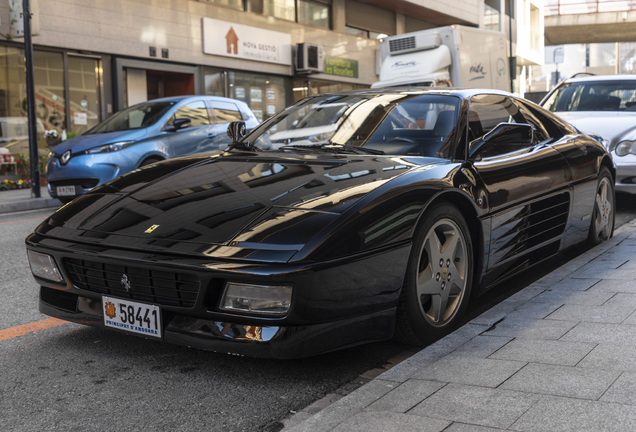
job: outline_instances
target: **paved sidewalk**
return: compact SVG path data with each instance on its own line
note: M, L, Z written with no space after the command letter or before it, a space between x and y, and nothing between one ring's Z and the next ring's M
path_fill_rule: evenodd
M63 204L57 199L54 199L49 196L46 187L41 187L41 198L31 198L31 188L23 189L15 189L0 192L0 214L10 213L14 212L47 208L52 208L59 207Z
M284 432L317 432L322 431L355 432L408 432L412 431L479 432L524 431L528 432L635 431L636 424L636 219L617 229L613 238L571 261L502 302L445 338L426 348L314 415L300 413L288 420Z

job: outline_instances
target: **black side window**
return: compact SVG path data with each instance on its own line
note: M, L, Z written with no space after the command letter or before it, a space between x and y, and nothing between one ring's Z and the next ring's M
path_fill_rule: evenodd
M476 142L486 134L495 128L499 123L514 123L527 124L527 121L518 108L509 97L500 95L477 95L470 98L469 113L469 146ZM523 149L524 147L520 145L498 145L491 148L486 152L480 154L481 157L492 157Z
M533 144L537 144L551 139L551 135L546 130L543 123L538 119L527 104L519 100L514 100L519 106L521 112L526 120L526 123L532 125L534 131Z
M572 126L564 122L545 109L528 103L523 101L519 102L539 121L540 121L549 137L555 140L561 139L564 135L579 133Z

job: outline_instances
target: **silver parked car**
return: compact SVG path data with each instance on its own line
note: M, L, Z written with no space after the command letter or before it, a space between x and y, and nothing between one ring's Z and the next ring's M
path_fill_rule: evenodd
M591 76L575 77L565 80L544 97L540 105L577 127L580 131L601 135L617 166L616 191L632 193L636 194L636 75Z

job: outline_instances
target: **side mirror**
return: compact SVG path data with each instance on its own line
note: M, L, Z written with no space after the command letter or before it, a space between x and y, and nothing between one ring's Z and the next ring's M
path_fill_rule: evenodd
M521 147L526 147L532 144L534 136L532 126L528 124L508 123L501 123L481 138L470 143L469 158L473 159L477 154L498 145L518 145Z
M185 118L175 119L172 125L166 125L165 130L169 132L173 132L180 129L186 128L191 126L191 119Z
M246 135L246 129L245 122L241 121L234 121L229 124L227 131L228 135L233 142L238 142L238 140Z

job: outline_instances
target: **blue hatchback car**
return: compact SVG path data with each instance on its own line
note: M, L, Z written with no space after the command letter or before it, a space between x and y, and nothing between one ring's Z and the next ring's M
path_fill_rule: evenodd
M201 96L187 96L157 99L135 105L117 113L82 135L68 140L54 147L48 160L46 176L50 196L67 202L101 184L134 169L169 158L223 149L231 142L226 132L230 121L244 121L248 130L254 128L259 122L245 102L221 97Z

